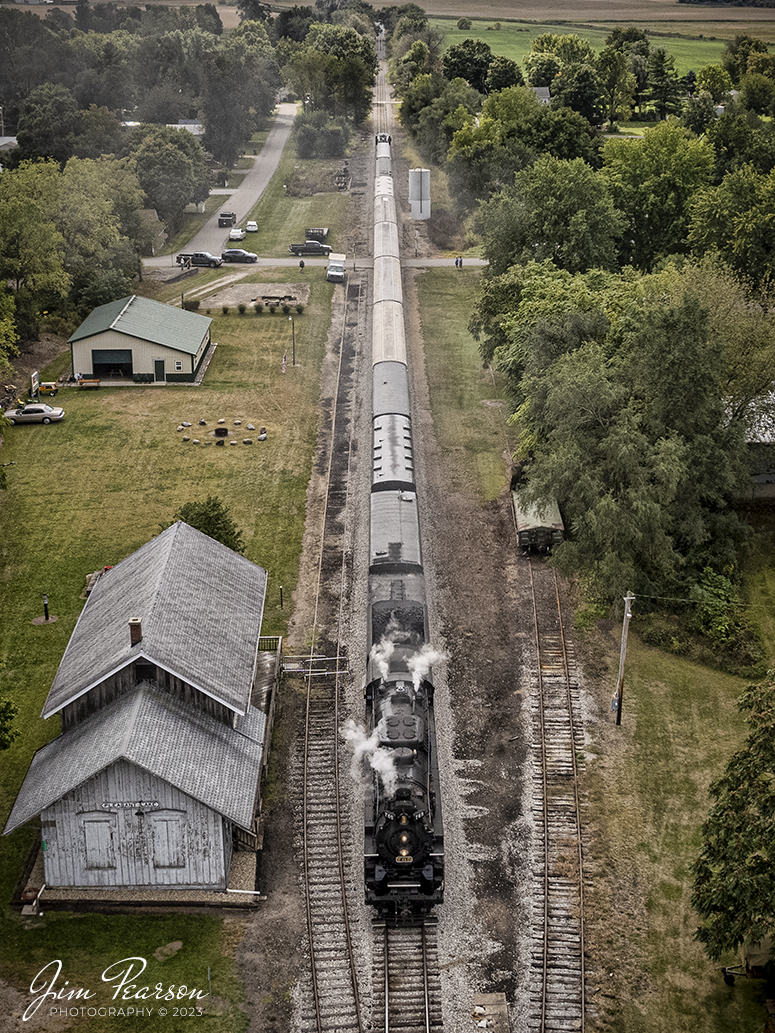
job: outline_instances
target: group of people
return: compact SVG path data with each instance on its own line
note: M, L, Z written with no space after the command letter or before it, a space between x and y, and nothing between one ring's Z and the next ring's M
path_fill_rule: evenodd
M463 265L463 260L461 256L457 256L455 260L455 267L458 269L462 269Z

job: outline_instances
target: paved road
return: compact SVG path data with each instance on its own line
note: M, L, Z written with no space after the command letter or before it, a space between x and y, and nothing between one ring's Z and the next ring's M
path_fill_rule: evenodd
M290 135L297 109L295 104L283 103L278 105L275 122L260 153L238 187L233 191L216 190L212 193L224 194L223 208L236 213L238 225L243 225L252 209L263 193L278 167L282 153ZM229 245L228 230L218 227L218 217L216 212L186 247L186 251L208 251L216 255ZM245 273L259 266L270 267L298 267L299 259L294 257L271 258L259 256L256 264L230 266ZM401 261L404 266L421 268L454 266L454 258L406 258ZM178 268L173 254L142 260L145 267ZM374 261L368 256L349 259L347 265L348 269L370 269ZM305 258L305 266L327 267L327 259ZM483 259L465 258L466 268L487 265ZM233 246L251 250L251 234L241 242L233 242Z
M282 153L290 135L297 109L296 104L282 103L277 106L277 115L273 126L260 153L255 159L252 167L243 178L241 184L224 199L223 207L237 215L238 224L243 225L253 207L261 196L278 167ZM208 251L218 256L224 248L229 246L227 229L219 228L216 212L186 247L187 251ZM145 266L154 267L176 266L175 255L167 255L143 260ZM241 242L234 242L232 246L250 248L250 234ZM275 260L264 264L278 264ZM292 261L288 264L298 264Z

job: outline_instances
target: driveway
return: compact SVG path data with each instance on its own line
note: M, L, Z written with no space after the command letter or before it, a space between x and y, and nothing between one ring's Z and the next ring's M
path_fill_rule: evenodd
M261 196L278 167L282 153L290 135L297 109L296 103L282 103L277 106L277 113L274 124L259 155L255 157L252 167L244 176L241 183L235 190L224 196L223 208L236 213L238 225L243 225L253 207ZM185 251L208 251L218 256L224 248L229 246L227 229L218 227L218 213L215 213L206 224L187 245ZM175 267L175 254L143 259L145 267ZM232 246L250 249L250 234L241 242L233 242Z

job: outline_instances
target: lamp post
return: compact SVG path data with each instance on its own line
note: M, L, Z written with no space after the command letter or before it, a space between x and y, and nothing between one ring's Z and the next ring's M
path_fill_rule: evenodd
M292 325L292 365L295 366L295 325L293 315L288 317Z

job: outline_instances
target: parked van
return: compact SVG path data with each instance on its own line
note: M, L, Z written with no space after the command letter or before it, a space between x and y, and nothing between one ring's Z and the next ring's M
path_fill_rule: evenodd
M346 254L331 253L329 257L326 276L328 281L335 282L343 282L345 277L345 270Z

